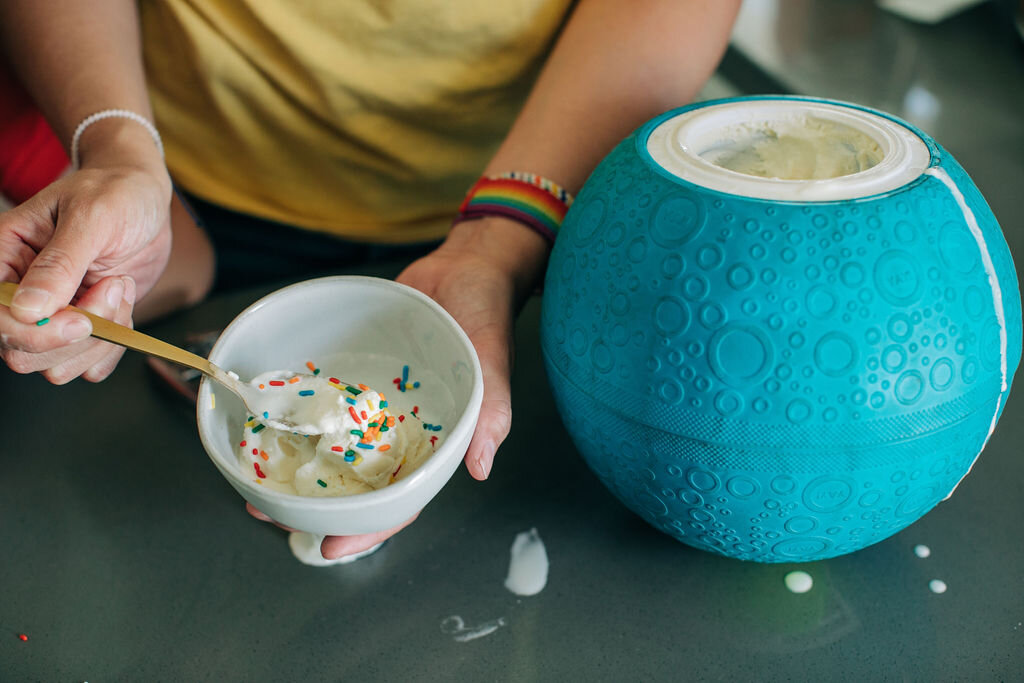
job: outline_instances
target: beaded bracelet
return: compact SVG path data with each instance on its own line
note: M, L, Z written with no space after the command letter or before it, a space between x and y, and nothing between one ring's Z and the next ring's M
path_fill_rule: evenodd
M521 223L537 232L552 244L566 213L573 200L572 195L555 183L539 175L513 171L494 176L482 176L470 189L460 207L453 224L467 220L472 220L490 216L503 216Z
M136 122L143 126L153 139L162 157L164 156L164 149L161 137L154 124L144 117L130 110L118 109L108 109L90 115L81 121L73 133L70 148L70 158L74 169L79 169L79 145L81 136L89 126L101 120L109 118L125 118Z

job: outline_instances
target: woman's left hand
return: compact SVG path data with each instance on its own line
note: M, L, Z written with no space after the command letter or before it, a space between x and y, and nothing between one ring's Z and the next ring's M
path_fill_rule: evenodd
M513 328L515 315L540 279L548 251L545 240L522 225L503 218L485 218L455 225L445 241L434 251L409 265L395 280L428 294L443 306L463 328L476 349L483 373L484 393L477 426L464 459L468 472L477 480L486 480L491 470L497 449L509 433L512 419L510 380L513 352ZM323 557L332 559L367 549L383 541L414 521L415 517L397 527L378 533L354 536L327 536L320 547ZM250 513L260 519L268 519L250 507Z

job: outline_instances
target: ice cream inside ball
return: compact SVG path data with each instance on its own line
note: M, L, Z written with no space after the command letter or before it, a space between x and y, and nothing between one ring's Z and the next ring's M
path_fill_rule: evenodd
M853 127L811 116L800 116L791 118L730 126L720 131L713 142L699 153L702 158L720 167L745 175L786 180L821 180L853 174L869 169L878 164L885 154L874 139Z

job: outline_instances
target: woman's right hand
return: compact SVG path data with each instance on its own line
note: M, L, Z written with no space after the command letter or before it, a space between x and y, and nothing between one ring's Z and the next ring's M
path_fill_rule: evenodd
M58 180L18 207L0 214L0 280L20 282L10 309L0 306L0 356L11 369L20 373L41 372L48 381L60 385L80 376L89 381L101 381L113 371L124 349L89 337L92 327L85 315L63 310L73 300L79 308L129 326L134 303L153 287L167 263L171 245L169 210L172 192L169 176L147 132L134 122L106 120L94 125L108 140L82 161L84 167ZM40 326L37 322L48 317L50 321Z

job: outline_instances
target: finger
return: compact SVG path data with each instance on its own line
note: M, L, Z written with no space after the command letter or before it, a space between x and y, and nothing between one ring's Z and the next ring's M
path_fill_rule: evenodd
M105 343L101 343L101 348L105 349L105 354L82 374L84 380L91 382L100 382L111 374L124 354L125 348L119 345ZM132 315L136 298L136 287L134 279L128 276L122 276L122 280L124 285L121 299L116 313L113 318L114 321L126 327L132 327Z
M42 373L47 380L55 384L64 384L82 375L112 352L119 353L111 343L91 339L87 345L82 346L77 352ZM123 303L126 287L126 279L122 277L110 277L102 279L94 286L84 292L78 303L79 307L97 316L110 320L116 318Z
M278 527L287 531L293 532L297 530L277 522L247 502L246 507L247 512L253 517L261 521L271 523Z
M389 538L414 522L420 513L416 515L397 526L386 530L369 534L350 536L326 536L321 545L321 555L326 559L335 559L367 550Z
M9 308L0 306L0 342L5 348L30 354L43 354L60 349L88 338L93 327L87 318L79 313L68 311L61 311L48 318L44 318L27 325L14 319ZM35 368L29 371L35 371L41 368Z
M84 215L78 213L71 216L58 218L58 223L52 237L39 252L23 276L12 301L11 311L14 318L24 323L32 323L42 318L51 316L70 302L77 291L89 267L98 255L102 245L94 230L90 230L88 226L98 220L104 220L96 209Z
M97 341L88 339L43 353L31 353L6 349L0 351L0 355L11 370L20 374L24 374L47 371L64 363L70 359L87 351ZM57 384L64 383L59 378L55 378ZM0 333L0 342L5 336ZM70 376L66 382L74 378Z
M32 246L33 241L47 240L52 232L52 224L42 196L45 192L16 207L0 214L0 281L18 282L38 253Z
M36 256L36 251L14 234L5 230L0 225L0 281L17 282L21 280L21 275L25 273Z

